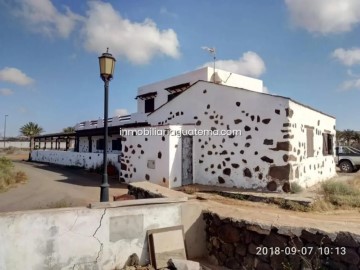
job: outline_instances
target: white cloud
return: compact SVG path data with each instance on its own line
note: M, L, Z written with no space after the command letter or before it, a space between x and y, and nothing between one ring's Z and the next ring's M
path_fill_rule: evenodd
M351 31L354 26L360 23L360 0L284 0L289 10L292 21L297 25L313 33L327 34Z
M121 108L117 109L116 108L114 115L117 116L122 116L127 115L129 114L127 109Z
M77 21L82 20L82 17L72 12L68 7L64 7L64 12L60 12L52 3L50 0L16 0L20 8L14 12L16 16L21 17L25 19L29 26L34 32L38 32L44 34L48 36L59 36L63 38L67 38L74 29L76 25Z
M259 55L252 51L248 51L241 56L238 60L220 60L216 61L216 68L222 69L228 71L238 74L254 77L259 77L265 72L266 68L265 64L263 60ZM213 62L206 62L203 66L213 67Z
M179 57L179 43L175 31L171 29L164 30L160 30L154 22L150 19L146 19L141 23L131 21L122 17L109 3L97 2L89 2L89 8L83 29L84 45L88 51L95 52L99 54L105 51L108 46L110 48L110 52L116 56L123 57L135 64L147 64L155 55L163 55L175 58Z
M0 90L0 95L5 96L9 96L13 94L15 92L12 90L7 88L3 88L1 89Z
M345 91L355 89L359 89L360 91L360 78L356 79L350 80L348 80L344 82L341 86L341 89Z
M16 68L6 67L1 70L0 71L0 81L4 81L20 85L24 85L23 86L32 84L34 81L33 79L29 77L24 73L20 70Z
M334 52L330 55L334 58L338 60L343 64L347 66L351 66L355 65L360 64L360 48L354 48L347 50L346 50L342 48L337 48L339 49L334 50Z

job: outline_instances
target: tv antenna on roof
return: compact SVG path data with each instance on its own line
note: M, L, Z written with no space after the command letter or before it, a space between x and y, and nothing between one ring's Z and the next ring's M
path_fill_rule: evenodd
M213 67L214 71L213 76L214 84L215 82L215 71L216 55L216 51L215 47L210 48L205 46L201 47L201 48L208 51L213 57Z

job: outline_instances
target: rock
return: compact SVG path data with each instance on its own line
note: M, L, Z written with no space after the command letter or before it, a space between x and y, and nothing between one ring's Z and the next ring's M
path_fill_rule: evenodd
M329 269L334 270L346 270L348 269L346 265L342 263L337 261L329 260L327 263L327 264L329 268Z
M263 245L269 247L274 247L285 248L287 245L287 241L286 237L280 235L273 232L271 232L270 235L266 236L263 242Z
M134 254L130 255L125 264L125 266L139 266L139 258L136 253L132 253Z
M337 236L334 242L335 245L342 247L342 246L349 247L353 247L358 248L360 245L353 237L350 233L344 232L340 232Z
M232 244L224 243L221 246L222 252L228 257L233 257L235 248Z
M240 265L235 258L228 258L225 263L225 266L231 269L240 269Z
M253 244L255 243L251 243L249 244L247 249L250 254L256 255L257 251L257 245Z
M260 261L259 262L256 266L255 270L272 270L272 267L267 263Z
M234 243L239 241L240 239L240 233L238 229L234 227L230 224L226 224L221 226L220 226L217 232L219 238L223 241L227 243Z
M220 247L220 240L219 242L218 238L214 237L211 237L210 241L211 241L212 246L216 248L217 249L221 248Z
M268 229L261 228L260 226L256 225L247 225L246 228L248 230L255 232L259 234L268 235L270 234L270 228Z
M359 255L358 255L354 249L348 248L347 247L346 252L344 255L337 255L340 256L340 260L343 262L345 262L352 265L357 265L360 261Z
M235 252L243 257L246 255L247 247L245 244L240 243L237 247L236 246Z
M301 259L299 255L288 255L287 257L292 270L299 270L301 267Z
M329 237L325 235L317 233L315 234L309 232L305 230L303 230L301 236L301 238L306 240L306 241L310 243L314 243L318 245L328 244L332 242L331 241Z

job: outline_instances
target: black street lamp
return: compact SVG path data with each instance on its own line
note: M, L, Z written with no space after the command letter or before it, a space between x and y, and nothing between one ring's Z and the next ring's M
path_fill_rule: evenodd
M105 92L104 97L104 141L103 160L103 164L104 170L101 188L100 198L100 202L105 202L109 201L109 187L107 169L107 154L108 142L107 144L108 138L108 102L109 82L113 77L116 59L109 53L107 47L107 52L102 54L99 58L100 76L104 82L104 88Z
M8 115L5 115L4 128L4 138L3 139L4 147L5 149L6 135L6 122Z
M31 156L32 146L32 138L33 132L31 129L29 132L30 141L29 144L29 152L28 161L31 161L32 160Z

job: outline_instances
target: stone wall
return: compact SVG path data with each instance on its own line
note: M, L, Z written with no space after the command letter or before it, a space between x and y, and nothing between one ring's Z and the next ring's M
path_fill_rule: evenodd
M156 198L160 198L165 197L160 194L156 194L145 189L139 187L131 186L133 185L128 185L128 193L129 195L133 195L136 199L141 199Z
M207 247L210 257L216 261L220 265L224 265L231 269L257 269L261 270L274 269L290 269L294 270L305 269L360 269L360 236L351 234L346 232L340 232L336 234L332 234L309 229L289 228L276 228L268 226L262 226L228 218L222 219L216 214L206 212L202 215L206 223L206 237Z

